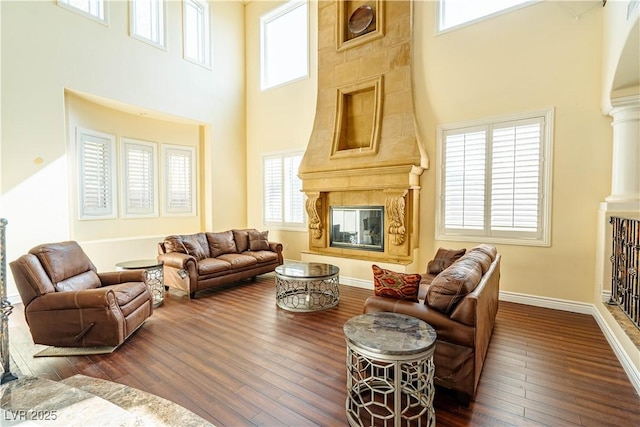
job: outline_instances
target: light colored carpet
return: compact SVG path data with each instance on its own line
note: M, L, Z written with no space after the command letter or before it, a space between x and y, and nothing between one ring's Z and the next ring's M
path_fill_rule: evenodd
M38 352L32 357L44 357L67 356L75 356L88 355L105 354L112 353L118 347L110 346L82 347L53 347L49 346Z

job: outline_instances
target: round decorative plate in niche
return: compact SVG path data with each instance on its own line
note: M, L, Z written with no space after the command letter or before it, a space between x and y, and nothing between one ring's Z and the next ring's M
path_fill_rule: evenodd
M372 8L368 5L364 5L357 8L351 15L348 22L348 28L351 33L357 36L365 32L374 19L374 13Z

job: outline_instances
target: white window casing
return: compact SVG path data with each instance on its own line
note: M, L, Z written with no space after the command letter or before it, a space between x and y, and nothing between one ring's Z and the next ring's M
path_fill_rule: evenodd
M78 217L83 220L90 219L108 219L117 217L117 196L116 155L115 136L87 129L77 128L76 137L79 187L78 194Z
M261 89L265 90L307 77L309 72L308 4L306 0L293 0L281 6L260 17L260 63Z
M127 218L138 217L158 217L158 170L157 143L127 138L121 138L122 170L122 215Z
M129 0L130 36L159 48L166 49L166 32L165 9L165 2L162 0Z
M176 145L162 145L163 169L163 215L170 216L196 216L196 178L197 174L196 167L197 163L196 160L197 152L195 147L182 146Z
M492 119L438 126L438 140L439 164L437 180L436 240L477 241L522 245L550 246L550 236L553 109Z

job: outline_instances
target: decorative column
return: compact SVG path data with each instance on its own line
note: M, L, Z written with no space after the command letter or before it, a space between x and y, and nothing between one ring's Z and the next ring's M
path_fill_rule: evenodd
M7 298L6 269L6 261L5 230L7 223L7 219L1 218L0 221L0 319L1 323L0 340L0 356L2 361L3 373L0 381L0 385L18 378L10 372L10 356L9 347L8 324L8 316L12 313L13 307Z
M640 203L640 95L612 99L612 109L608 112L613 118L613 149L611 195L606 198L606 202L621 203Z

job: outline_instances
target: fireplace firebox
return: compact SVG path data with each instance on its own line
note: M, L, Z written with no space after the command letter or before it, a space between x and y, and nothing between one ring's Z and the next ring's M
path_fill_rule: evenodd
M380 252L384 251L384 206L332 206L330 209L330 246L341 248L362 250Z

